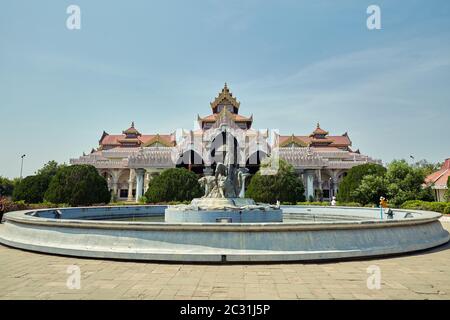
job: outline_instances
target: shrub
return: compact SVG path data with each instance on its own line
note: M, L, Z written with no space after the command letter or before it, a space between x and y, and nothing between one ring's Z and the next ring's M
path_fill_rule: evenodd
M364 205L360 204L362 203L354 202L341 202L337 201L337 206L355 207L363 207Z
M294 171L293 167L285 161L280 159L278 172L274 175L262 175L260 170L253 176L246 192L246 196L253 199L258 202L271 203L275 203L279 201L283 203L295 204L300 201L305 201L303 182ZM267 166L270 159L266 159L262 166Z
M184 168L172 168L163 171L160 175L155 177L150 181L148 190L145 194L147 201L151 203L165 202L178 201L176 202L189 201L197 197L201 197L204 193L198 181L198 178L196 174Z
M423 188L422 186L425 177L423 170L410 166L404 159L399 161L394 161L389 164L385 177L387 186L387 197L390 203L396 206L399 206L409 200L414 200L433 201L433 197L430 188Z
M447 213L448 215L450 209L450 205L446 202L432 202L417 200L411 200L403 203L401 206L402 209L424 210L428 211L432 211L442 213Z
M371 163L367 163L362 165L356 166L350 169L347 174L342 181L339 186L339 190L337 196L337 201L342 202L359 202L352 193L354 191L359 187L364 177L368 175L383 176L386 172L386 168L380 165Z
M23 201L13 201L7 198L0 198L0 202L3 206L4 213L8 212L24 210L34 210L50 208L59 208L66 207L69 205L65 204L55 204L47 202L40 203L36 204L30 204L26 203Z
M329 202L323 201L325 202L298 202L297 205L314 206L331 206L331 203ZM355 202L341 202L337 201L336 204L337 206L356 207L361 207L363 206L359 203Z
M314 206L329 206L330 204L330 202L322 201L324 202L317 201L313 201L315 202L297 202L297 205Z
M35 175L33 176L28 176L21 180L15 187L13 193L13 201L24 201L27 203L38 203L43 201L44 195L48 187L51 179L47 176L41 175Z
M446 214L450 214L450 204L447 204L447 205L444 210L443 213Z
M44 196L53 177L56 173L58 169L63 167L66 165L60 165L55 161L50 161L42 167L35 175L27 177L21 180L16 181L12 195L14 201L24 201L27 203L39 203L44 200Z
M0 176L0 197L5 196L12 196L14 188L14 184L13 181L12 181L7 178Z
M6 198L0 198L0 202L3 208L3 210L5 213L7 212L23 210L29 209L29 206L23 201L21 201L15 202Z
M48 201L55 203L66 203L72 206L99 204L104 204L109 202L111 197L106 180L98 174L96 168L90 165L73 165L60 168L52 179L44 198Z

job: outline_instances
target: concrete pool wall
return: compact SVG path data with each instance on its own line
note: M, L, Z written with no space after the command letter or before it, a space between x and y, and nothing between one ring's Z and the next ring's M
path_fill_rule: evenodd
M177 223L124 221L104 220L118 217L160 215L164 212L165 206L122 206L118 207L68 208L58 209L62 216L55 220L55 210L31 210L6 213L4 223L0 227L0 243L14 247L34 251L72 256L135 260L202 262L227 262L300 261L338 259L375 256L403 253L431 248L449 242L449 234L442 226L439 221L440 214L433 212L406 210L394 210L394 218L380 220L380 209L364 208L321 207L287 206L282 208L286 217L297 214L320 217L324 216L335 217L329 221L317 221L269 223Z

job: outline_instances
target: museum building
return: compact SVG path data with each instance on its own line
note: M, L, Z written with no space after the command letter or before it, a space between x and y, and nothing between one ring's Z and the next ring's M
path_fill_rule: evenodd
M304 182L306 200L330 200L339 191L339 184L351 167L366 163L382 163L353 149L351 140L347 133L340 135L331 135L318 124L309 135L282 135L273 130L259 130L252 128L253 116L248 117L240 114L240 103L233 95L226 84L211 104L211 114L203 117L197 116L198 128L194 130L177 130L169 134L143 134L136 128L134 123L120 134L109 134L104 131L100 138L98 148L92 150L90 154L69 160L71 164L89 164L95 166L106 180L115 200L137 201L145 192L151 179L167 168L184 167L201 175L213 175L216 163L222 162L226 154L232 155L233 162L240 167L247 167L252 174L258 170L263 159L267 157L283 159L292 165Z

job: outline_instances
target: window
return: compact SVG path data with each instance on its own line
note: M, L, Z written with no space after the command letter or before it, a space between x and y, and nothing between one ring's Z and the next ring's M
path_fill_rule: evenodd
M120 198L127 198L128 196L128 189L120 189Z

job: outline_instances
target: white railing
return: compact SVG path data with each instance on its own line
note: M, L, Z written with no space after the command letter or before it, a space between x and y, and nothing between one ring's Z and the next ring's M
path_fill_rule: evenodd
M124 168L128 167L128 161L127 159L119 160L107 160L85 159L81 158L79 159L70 159L70 164L75 165L83 164L87 164L95 166L97 168Z

